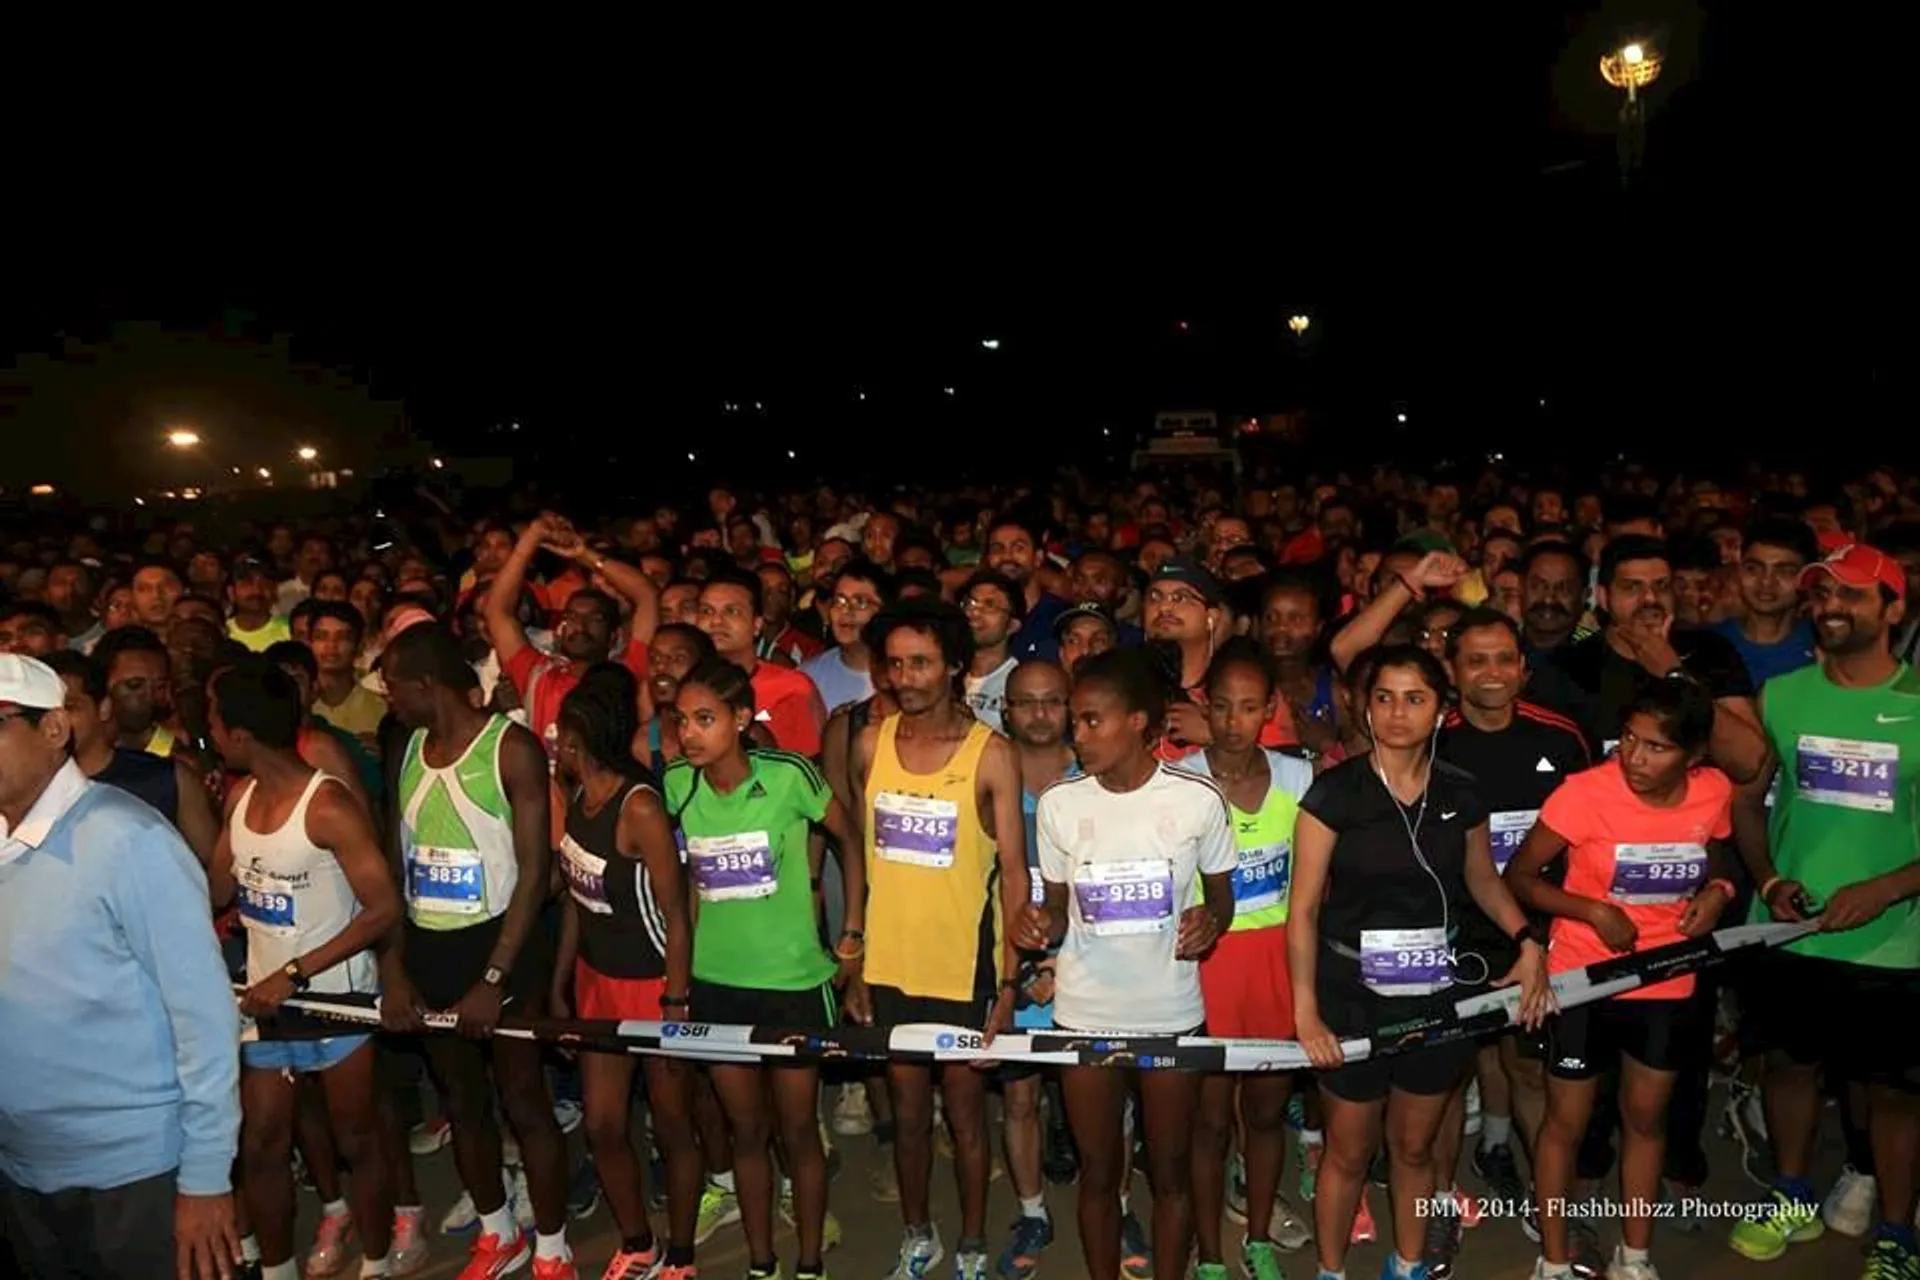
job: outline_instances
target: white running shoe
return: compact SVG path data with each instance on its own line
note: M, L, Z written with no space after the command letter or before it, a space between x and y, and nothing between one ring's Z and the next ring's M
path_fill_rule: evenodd
M453 1235L463 1234L472 1230L478 1225L479 1217L469 1193L463 1190L460 1195L441 1220L439 1229L442 1234Z
M1826 1225L1838 1233L1855 1238L1864 1237L1874 1224L1878 1210L1877 1179L1872 1176L1859 1173L1850 1165L1845 1165L1824 1201L1821 1212Z
M842 1136L863 1136L872 1133L874 1120L865 1086L860 1084L849 1084L842 1088L833 1110L832 1127L834 1132Z
M1464 1103L1465 1111L1464 1134L1468 1136L1478 1135L1482 1128L1482 1104L1480 1090L1477 1079L1469 1081L1466 1091Z

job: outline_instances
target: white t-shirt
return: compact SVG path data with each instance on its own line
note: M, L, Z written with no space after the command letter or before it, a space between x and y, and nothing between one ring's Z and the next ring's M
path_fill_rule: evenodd
M1093 776L1064 780L1048 788L1038 799L1036 831L1042 879L1068 887L1068 927L1057 964L1054 1018L1058 1026L1078 1031L1171 1034L1191 1031L1206 1021L1196 961L1175 960L1179 914L1202 901L1201 874L1230 874L1238 863L1227 799L1212 781L1162 764L1144 785L1127 793L1110 792Z
M1019 665L1018 658L1011 657L984 676L976 677L969 674L965 678L965 699L974 712L975 717L1003 736L1006 732L1003 717L1006 687L1012 673Z

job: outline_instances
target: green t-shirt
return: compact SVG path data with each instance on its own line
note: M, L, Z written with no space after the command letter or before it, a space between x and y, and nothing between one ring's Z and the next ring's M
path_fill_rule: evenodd
M1769 822L1770 849L1777 874L1805 885L1810 897L1823 902L1841 887L1887 874L1920 859L1920 675L1903 663L1888 682L1872 690L1835 686L1818 664L1771 679L1763 689L1765 731L1779 762L1778 796ZM1920 903L1909 899L1858 929L1813 935L1790 945L1799 954L1885 968L1920 969ZM1751 920L1770 919L1764 903L1754 902Z
M809 826L825 817L832 794L823 776L807 758L789 752L756 749L749 752L750 776L730 792L722 793L682 759L669 765L663 780L664 795L675 820L694 891L693 976L702 981L747 989L793 991L817 987L831 978L838 966L823 948L814 909L808 849Z

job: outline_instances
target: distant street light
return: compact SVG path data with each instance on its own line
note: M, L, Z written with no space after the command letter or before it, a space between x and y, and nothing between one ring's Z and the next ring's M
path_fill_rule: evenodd
M264 480L271 479L271 472L269 468L263 466L258 468L256 473L258 477Z
M980 346L984 349L990 351L996 351L1000 349L1002 341L997 338L987 338L980 341Z
M1311 325L1311 317L1305 314L1293 314L1287 321L1288 328L1298 337L1303 337Z
M188 429L177 429L170 432L166 438L168 444L173 447L182 449L191 448L201 443L201 438L195 431Z
M56 491L55 486L47 483L40 483L32 486L30 490L30 495L43 497L53 495Z
M441 458L435 457L430 460L432 468L437 470L444 468L444 462Z
M1624 92L1624 98L1620 115L1620 159L1622 183L1630 186L1638 176L1644 157L1645 141L1645 113L1640 91L1651 85L1660 75L1663 63L1662 54L1651 44L1635 40L1600 58L1601 77L1611 86Z
M297 457L304 462L312 462L316 460L318 456L318 451L314 448L310 446L302 446L297 451Z

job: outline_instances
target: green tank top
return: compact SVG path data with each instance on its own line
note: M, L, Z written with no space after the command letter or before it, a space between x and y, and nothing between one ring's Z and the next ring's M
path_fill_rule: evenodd
M1237 933L1287 924L1289 917L1293 838L1299 810L1296 798L1279 786L1272 786L1259 812L1250 814L1229 803L1239 861L1232 881L1235 898L1235 915L1229 931Z
M838 966L822 945L814 905L809 857L809 825L823 819L833 795L821 773L806 757L783 751L752 749L748 754L750 775L730 792L722 793L682 759L669 766L661 783L689 872L694 908L692 974L698 980L725 986L768 991L800 991L817 987L832 977Z
M1920 859L1920 675L1904 663L1886 684L1866 690L1833 685L1818 664L1772 679L1764 686L1763 713L1767 737L1779 761L1778 795L1769 823L1771 856L1778 875L1802 883L1813 898L1823 902L1843 886L1880 876ZM1885 968L1920 969L1920 902L1907 900L1858 929L1813 935L1790 945L1799 954ZM1764 904L1756 901L1750 919L1770 918Z
M416 730L408 741L398 781L398 806L405 895L409 920L419 928L438 931L457 930L494 919L506 910L517 884L518 866L513 835L513 813L500 772L500 744L512 721L495 714L456 761L438 769L425 764L423 752L426 730Z

